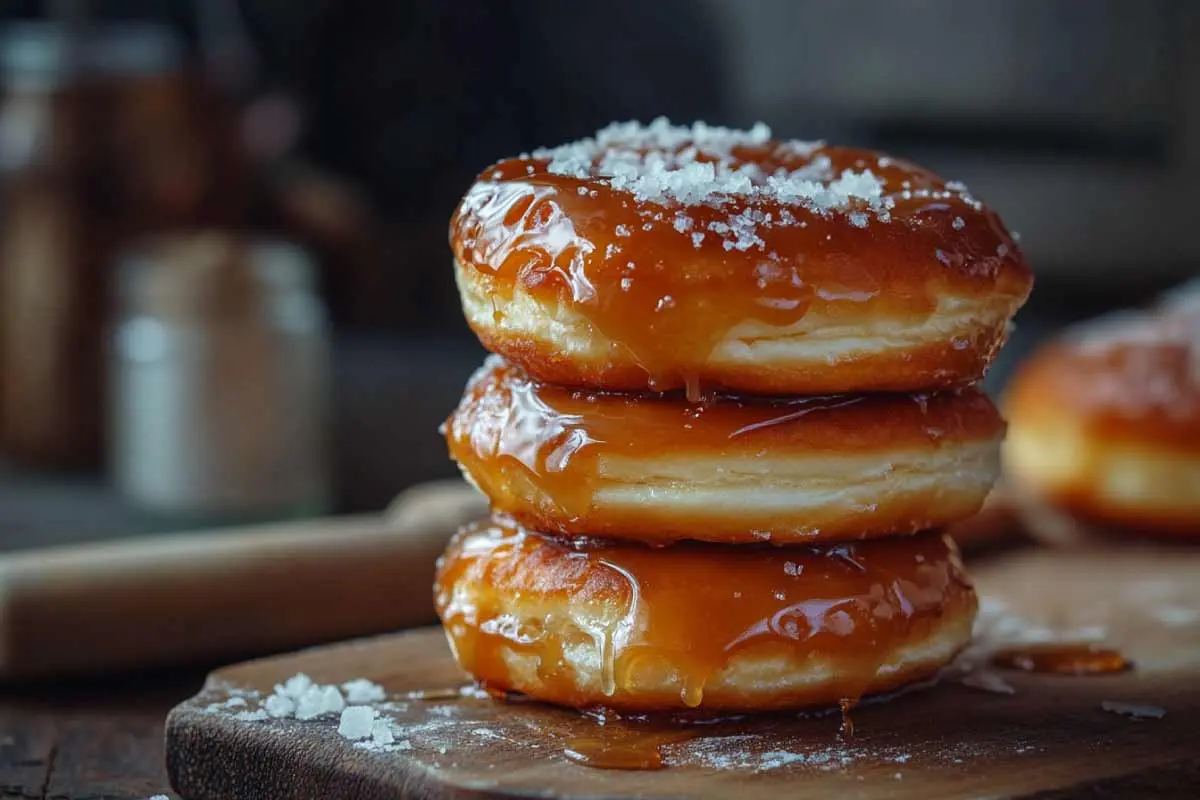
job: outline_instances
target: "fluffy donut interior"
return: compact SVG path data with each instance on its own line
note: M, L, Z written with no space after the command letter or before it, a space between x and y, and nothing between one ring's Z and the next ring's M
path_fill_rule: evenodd
M1067 493L1090 497L1112 508L1151 514L1164 511L1194 515L1200 528L1200 458L1184 452L1173 452L1144 443L1105 439L1064 417L1060 419L1046 420L1036 423L1014 420L1004 447L1005 469L1024 485L1048 494Z
M933 312L920 322L864 314L847 323L812 311L790 327L773 327L756 320L745 320L727 332L710 353L710 365L748 364L835 363L841 359L868 354L902 353L918 347L945 342L960 342L963 348L974 347L979 336L992 337L1000 330L1022 298L995 293L982 297L941 295ZM465 315L474 328L498 330L552 343L566 357L597 362L608 358L618 345L598 331L584 315L563 304L547 304L517 287L510 298L489 292L483 280L467 277L469 271L455 264Z
M704 456L696 453L640 459L607 457L600 462L601 485L595 493L593 505L636 508L650 505L666 511L702 509L715 514L743 515L748 510L802 512L807 509L841 508L855 514L882 501L908 496L927 496L934 501L961 494L980 503L999 474L999 441L954 443L935 451L923 450L852 456L790 453L760 457L756 454Z

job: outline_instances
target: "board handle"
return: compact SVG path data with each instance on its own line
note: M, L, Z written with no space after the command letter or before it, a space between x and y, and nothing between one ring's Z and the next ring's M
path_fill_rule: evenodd
M435 562L456 527L486 511L482 497L462 483L416 487L398 498L387 513L138 538L0 555L0 680L92 675L186 663L210 663L427 624L435 620L431 589Z

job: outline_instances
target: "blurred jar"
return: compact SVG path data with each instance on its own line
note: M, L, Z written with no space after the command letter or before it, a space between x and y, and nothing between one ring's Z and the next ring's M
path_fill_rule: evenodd
M111 462L115 483L132 504L161 521L187 525L207 525L312 515L327 511L330 500L329 439L330 357L325 310L314 292L311 261L301 249L278 241L243 241L231 235L209 233L158 238L122 257L120 270L110 398Z
M159 25L133 23L84 26L70 34L52 23L19 23L0 28L0 67L4 88L0 112L0 182L3 186L0 226L0 447L20 463L38 467L92 467L100 464L103 440L103 332L109 322L113 255L122 242L156 231L229 224L241 217L243 169L231 143L232 119L218 112L215 99L189 67L182 43L172 31Z

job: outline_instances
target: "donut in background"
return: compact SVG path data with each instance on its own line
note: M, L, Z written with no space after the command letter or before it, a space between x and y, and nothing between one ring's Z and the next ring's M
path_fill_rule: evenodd
M1018 369L1003 401L1010 428L1003 450L1005 475L1039 508L1030 518L1034 532L1045 527L1046 513L1062 512L1085 524L1135 530L1155 536L1200 537L1200 290L1200 284L1195 283L1168 295L1153 309L1116 313L1076 326L1040 349Z

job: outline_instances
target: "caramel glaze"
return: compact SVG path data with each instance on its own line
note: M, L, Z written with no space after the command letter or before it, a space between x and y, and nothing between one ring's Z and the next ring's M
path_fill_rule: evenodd
M828 157L828 176L869 169L883 181L883 195L895 203L886 222L874 219L861 228L846 212L818 212L770 197L730 197L717 206L644 203L600 177L578 178L550 173L548 158L513 158L486 169L464 197L451 221L450 240L462 281L478 282L484 296L510 298L519 290L533 296L545 309L569 308L614 343L613 358L596 367L574 362L569 353L541 351L537 342L502 336L492 329L474 325L486 346L519 362L540 379L615 390L686 390L693 400L707 390L723 388L778 394L871 390L905 391L965 384L977 379L1004 338L1005 321L1027 295L1033 281L1019 248L995 213L926 169L867 150L823 146L809 152L772 144L733 149L734 164L755 164L766 174L805 167ZM890 319L904 326L924 322L946 296L1001 303L1005 311L954 342L931 342L906 364L885 363L857 373L847 357L821 376L776 375L767 380L709 371L706 363L716 344L741 322L756 321L782 329L813 313L828 325L862 325ZM746 211L793 217L797 223L757 227L762 246L739 250L711 229ZM677 212L689 218L686 231L674 227ZM840 383L853 374L855 386Z
M1146 487L1141 498L1111 490L1107 476L1112 464L1123 463L1132 469L1143 455L1152 462L1189 464L1200 460L1200 311L1129 312L1112 319L1100 318L1075 329L1059 340L1044 347L1023 363L1006 392L1005 406L1020 441L1037 442L1071 436L1069 471L1053 485L1024 474L1021 458L1010 458L1011 472L1029 490L1080 520L1120 532L1161 539L1196 537L1200 524L1185 478L1178 488Z
M577 708L599 706L636 712L696 708L718 712L791 708L858 700L864 693L888 691L932 673L943 664L923 663L880 676L876 672L903 647L950 635L967 639L977 603L952 541L938 532L831 547L776 547L682 544L666 549L594 542L581 549L528 532L502 516L464 528L452 541L439 565L435 586L435 603L459 663L483 685ZM730 670L757 666L786 659L785 673L830 668L832 673L817 684L782 688L730 684ZM581 666L580 647L598 655L599 666Z
M444 429L451 454L490 498L494 508L537 530L561 534L631 538L663 544L685 538L730 542L842 539L934 528L976 512L986 493L987 479L960 492L949 491L882 494L851 514L842 503L790 513L781 508L695 509L689 513L676 507L600 507L593 502L597 491L613 482L606 464L643 462L651 475L655 459L693 457L696 465L711 463L714 484L730 458L814 459L852 456L877 457L867 470L890 469L902 483L906 465L918 471L925 460L960 446L998 441L1005 427L990 399L974 388L933 394L820 397L776 401L727 397L692 406L680 396L655 397L587 392L533 382L523 371L493 356L475 376Z
M1057 424L1059 415L1066 413L1090 435L1116 442L1164 446L1170 451L1200 456L1200 313L1190 319L1166 320L1130 331L1124 341L1120 330L1106 333L1107 341L1096 341L1086 336L1056 342L1039 350L1019 369L1006 395L1006 406L1014 418L1034 422L1045 418Z
M665 767L662 749L664 745L682 742L699 737L703 731L694 728L663 731L644 730L632 726L616 729L598 728L595 735L574 737L567 742L564 748L564 754L567 759L586 766L599 769L634 770L659 770Z
M993 655L992 662L994 666L1031 672L1079 675L1113 674L1131 670L1134 665L1117 650L1086 643L1039 643L1004 649Z

